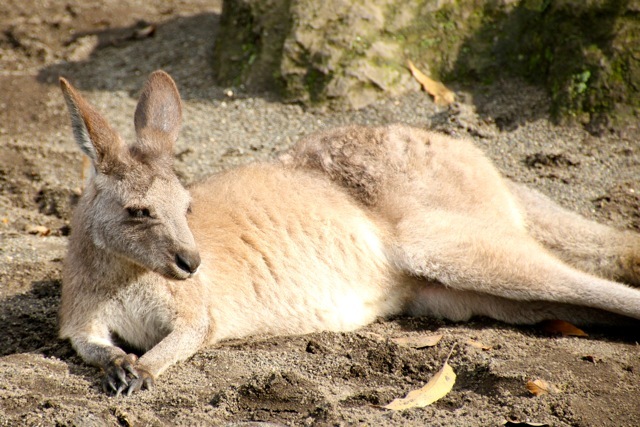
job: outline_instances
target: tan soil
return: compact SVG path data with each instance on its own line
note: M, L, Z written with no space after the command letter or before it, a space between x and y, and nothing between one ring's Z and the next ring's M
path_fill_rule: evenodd
M5 0L0 5L0 425L118 426L141 425L253 425L249 421L288 425L372 425L491 426L510 421L532 421L557 426L640 426L640 354L638 329L587 330L589 338L550 337L536 327L513 327L482 318L463 325L432 319L401 318L381 321L354 333L324 333L292 337L263 337L219 344L170 369L158 381L156 388L124 399L102 394L99 370L85 365L56 333L61 268L68 232L68 219L81 185L81 156L72 139L65 106L56 83L57 75L64 75L77 85L126 137L131 137L134 100L146 74L160 67L173 74L185 98L185 125L177 150L177 169L185 184L221 168L269 157L311 131L350 122L379 124L399 121L475 138L510 178L532 185L586 216L624 228L640 230L640 147L637 128L615 129L596 137L577 127L555 126L548 121L548 99L536 89L511 80L462 94L463 101L451 110L438 110L424 92L389 100L355 113L314 113L280 103L269 95L245 94L242 89L217 87L211 77L211 52L219 19L220 1L172 1L113 0L108 2ZM439 369L454 343L458 343L450 362L459 377L451 393L430 407L394 413L379 407L425 383ZM437 333L445 335L436 347L418 350L397 346L388 338ZM541 378L559 387L558 394L534 397L526 390L526 380ZM486 351L466 344L470 338L492 347ZM28 234L33 225L45 227L50 235Z

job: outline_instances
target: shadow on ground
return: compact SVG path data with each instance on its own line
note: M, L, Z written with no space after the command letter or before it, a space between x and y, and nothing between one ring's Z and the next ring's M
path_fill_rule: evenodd
M85 91L99 90L104 91L127 90L131 96L137 96L142 78L158 68L168 72L179 82L189 82L188 86L179 88L184 99L214 99L223 97L222 89L216 87L212 77L211 66L213 47L219 20L219 15L215 13L204 13L191 16L179 16L159 24L139 20L135 25L74 34L66 43L70 50L69 57L74 58L73 50L89 50L81 59L64 61L43 67L38 74L38 82L56 84L59 76L66 76L79 89ZM104 76L104 70L109 70L109 76Z

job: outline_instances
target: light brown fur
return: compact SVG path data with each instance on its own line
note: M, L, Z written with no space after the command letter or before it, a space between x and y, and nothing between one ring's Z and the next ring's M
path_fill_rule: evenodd
M180 128L181 109L178 91L167 73L154 72L145 86L134 118L138 140L128 146L64 78L61 82L78 145L91 158L95 171L74 214L69 250L65 265L59 331L86 361L105 369L105 389L129 393L151 386L155 378L172 364L217 341L257 334L299 334L322 330L352 330L381 317L403 313L440 316L459 321L481 314L512 323L532 323L555 317L581 323L640 317L640 291L613 280L640 285L640 236L591 222L559 207L543 195L502 178L490 161L470 142L400 125L371 128L352 126L308 136L273 163L252 164L217 174L186 191L172 171L172 149ZM139 359L114 345L114 334L143 353Z

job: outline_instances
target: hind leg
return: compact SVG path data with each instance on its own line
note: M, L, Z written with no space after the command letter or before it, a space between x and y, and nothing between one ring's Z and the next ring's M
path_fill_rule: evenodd
M589 220L573 212L564 209L544 195L521 184L508 182L509 188L525 212L528 230L532 237L554 253L558 258L580 270L605 278L624 282L636 286L640 286L640 235L629 231L621 231Z
M545 301L520 301L477 292L454 289L435 283L424 283L417 292L406 308L407 314L415 316L424 316L444 318L454 321L466 321L475 316L483 316L513 324L534 324L542 321L559 319L568 321L574 324L585 326L597 325L620 326L638 326L640 322L631 318L592 308Z
M395 263L408 274L437 282L454 289L486 294L519 301L543 301L597 308L630 317L640 319L640 291L618 283L597 277L575 269L558 259L525 233L506 225L492 224L467 216L445 211L431 211L417 217L405 217L397 226L397 245L393 254ZM491 313L484 313L495 318Z

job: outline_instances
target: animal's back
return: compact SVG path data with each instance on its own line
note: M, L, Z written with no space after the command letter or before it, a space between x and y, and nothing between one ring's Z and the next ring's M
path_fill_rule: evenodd
M520 209L497 170L481 151L472 142L403 125L368 127L355 125L332 129L307 136L300 141L287 153L280 157L283 163L300 168L321 171L352 194L357 199L374 209L393 223L413 213L419 214L434 210L445 211L492 221L500 217L505 226L513 226L522 230L525 224Z
M402 277L390 264L386 251L389 236L386 228L340 187L313 172L284 168L280 165L256 164L219 174L192 188L193 206L190 223L202 257L199 278L211 302L210 313L216 325L215 340L259 333L303 333L321 330L350 330L369 323L377 317L399 312L407 297Z

